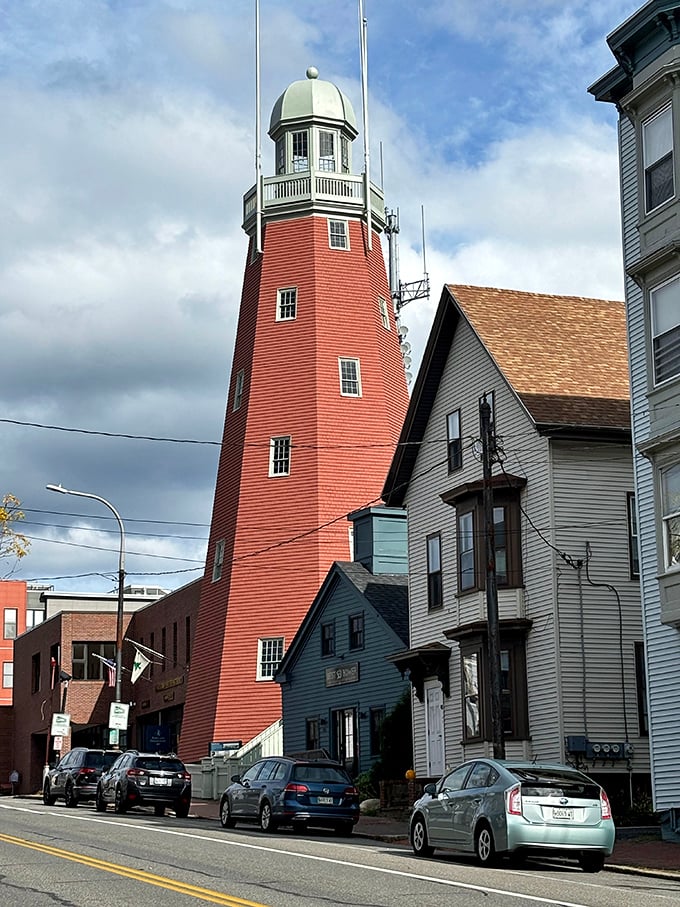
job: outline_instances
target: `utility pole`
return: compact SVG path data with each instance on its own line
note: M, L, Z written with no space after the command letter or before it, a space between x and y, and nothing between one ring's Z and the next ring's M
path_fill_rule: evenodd
M492 476L492 463L497 461L497 451L495 431L490 405L485 392L480 402L480 429L482 445L483 485L483 495L486 553L486 593L488 632L488 648L493 756L497 759L505 759L501 705L501 669L499 616L496 571L494 519Z

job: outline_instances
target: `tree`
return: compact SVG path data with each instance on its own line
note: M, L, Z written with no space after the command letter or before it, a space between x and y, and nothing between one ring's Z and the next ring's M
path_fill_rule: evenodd
M4 576L9 576L16 568L17 562L27 554L30 547L30 540L24 535L16 530L13 525L24 519L24 514L20 508L20 502L13 494L7 493L0 500L0 560L7 558L14 558L15 562L12 567Z

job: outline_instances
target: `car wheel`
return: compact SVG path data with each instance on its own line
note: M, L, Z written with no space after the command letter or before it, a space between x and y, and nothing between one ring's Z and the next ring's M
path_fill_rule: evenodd
M475 837L475 852L478 862L483 866L493 866L496 862L496 853L493 835L490 827L487 823L483 823L478 827Z
M189 813L189 804L182 803L178 803L175 807L174 812L175 810L176 817L180 819L186 819Z
M95 801L95 807L96 811L102 812L106 812L107 808L107 804L102 795L101 789L98 787L96 792Z
M350 821L345 821L338 823L334 826L334 830L337 835L344 836L350 836L353 831L353 823Z
M421 814L414 818L411 828L411 832L410 836L412 849L417 856L427 857L433 855L434 849L429 843L425 821Z
M126 804L121 790L118 786L115 793L114 807L114 811L118 814L124 814L126 811Z
M270 833L276 831L276 824L273 818L271 804L265 799L260 806L259 819L260 828L263 832Z
M155 805L154 808L154 815L157 817L163 817L165 814L165 807L161 805Z
M223 828L235 828L236 822L232 815L229 801L227 797L224 797L220 805L220 822Z
M66 807L71 808L75 808L78 804L78 800L74 790L72 784L67 784L65 788L64 797Z
M50 786L48 782L46 782L43 788L43 802L45 805L52 806L56 801L56 797L51 794L51 790Z
M583 871L589 873L595 873L599 872L603 869L605 857L602 853L584 852L579 857L579 863Z

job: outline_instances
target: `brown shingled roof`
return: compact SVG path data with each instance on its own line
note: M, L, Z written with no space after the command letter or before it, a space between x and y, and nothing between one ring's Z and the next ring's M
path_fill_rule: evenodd
M512 290L448 284L449 291L504 375L538 424L625 427L630 426L629 387L625 311L623 302L580 297L549 295Z

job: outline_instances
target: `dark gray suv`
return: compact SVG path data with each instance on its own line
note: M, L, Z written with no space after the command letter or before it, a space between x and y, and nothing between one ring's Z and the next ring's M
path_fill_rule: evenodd
M153 806L155 816L163 816L166 808L171 808L178 818L187 818L191 801L191 777L181 760L174 754L161 755L130 750L120 755L116 762L101 776L96 791L95 804L97 811L106 811L108 803L112 803L116 813L123 813L133 806Z
M95 799L98 782L103 770L109 767L120 755L120 751L75 747L61 759L57 765L48 772L43 782L43 802L47 805L53 805L58 798L63 798L67 807L76 807L79 802Z

